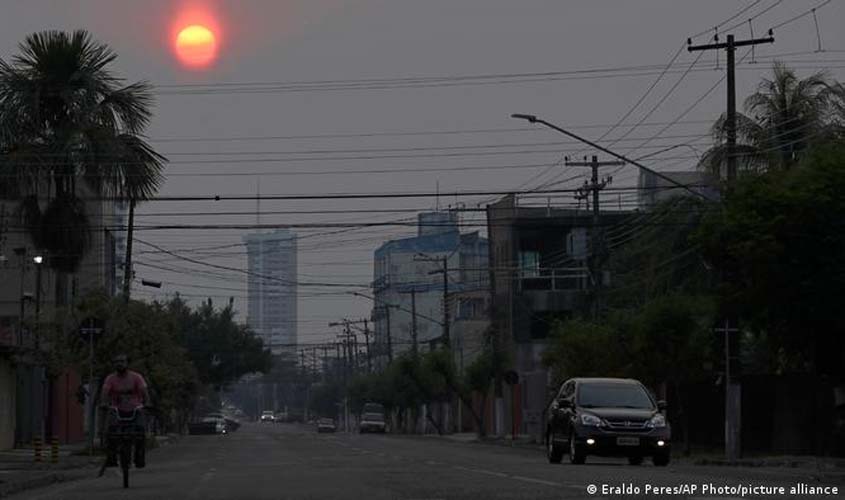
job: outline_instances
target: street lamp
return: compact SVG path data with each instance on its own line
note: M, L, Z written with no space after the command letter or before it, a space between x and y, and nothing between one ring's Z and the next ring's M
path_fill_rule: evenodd
M161 282L154 281L143 279L142 278L141 284L144 286L155 288L161 288L162 284Z

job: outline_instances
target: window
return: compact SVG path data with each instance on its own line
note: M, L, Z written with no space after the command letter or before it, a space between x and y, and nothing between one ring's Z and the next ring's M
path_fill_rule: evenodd
M521 251L519 255L519 263L521 272L524 277L539 277L540 261L540 255L538 251Z
M467 320L472 319L479 319L484 317L485 313L485 300L482 298L472 298L468 299L460 299L459 304L458 317L457 319Z

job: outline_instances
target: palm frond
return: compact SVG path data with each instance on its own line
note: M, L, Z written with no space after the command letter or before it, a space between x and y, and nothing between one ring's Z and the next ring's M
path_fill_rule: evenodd
M103 193L123 198L143 201L153 196L164 181L163 175L166 158L158 153L147 143L137 136L130 134L110 135L108 130L95 129L88 132L92 146L97 149L85 163L84 174L87 181Z

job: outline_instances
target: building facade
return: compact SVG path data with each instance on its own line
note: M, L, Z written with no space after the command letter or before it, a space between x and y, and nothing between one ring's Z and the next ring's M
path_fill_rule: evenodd
M298 339L297 332L297 239L294 233L285 228L267 233L254 233L243 238L247 248L248 268L248 307L247 322L251 329L263 339L265 344L274 354L295 353Z
M50 265L52 256L35 245L17 211L18 202L0 199L0 280L4 285L0 290L0 449L30 443L33 437L43 435L57 437L63 442L79 441L84 437L83 420L84 409L74 396L83 380L71 370L51 376L40 361L40 351L49 348L38 341L37 322L55 318L56 312L71 307L89 292L100 291L112 295L118 287L116 237L121 231L120 226L110 222L118 209L112 201L89 199L85 204L86 213L92 228L88 249L75 272L57 272ZM84 196L93 194L82 184L79 195ZM41 200L42 210L48 201Z
M374 330L374 353L377 367L384 367L390 358L412 350L415 344L418 352L424 352L444 342L444 310L448 307L449 325L449 340L458 363L466 365L477 355L488 326L489 295L488 242L477 232L460 234L457 211L424 212L418 215L417 236L384 242L374 253L373 310ZM444 285L444 258L448 283Z
M519 384L497 387L494 410L495 432L500 434L511 427L512 419L516 419L520 433L543 437L543 416L551 389L548 371L542 363L541 358L555 323L589 311L593 300L593 278L589 269L590 235L593 215L591 211L548 207L520 206L515 196L508 196L487 207L490 248L492 329L499 347L509 353L512 367L519 375ZM630 216L631 212L602 212L602 225L620 223ZM511 411L511 390L518 402L515 406L516 412ZM606 283L612 278L603 273L599 279Z
M671 182L665 178L658 177L653 173L641 170L638 178L639 208L643 210L647 210L670 199L681 196L692 196L691 192L677 185L688 186L690 190L708 199L715 200L719 198L718 182L709 173L698 171L660 172L665 176L676 183Z

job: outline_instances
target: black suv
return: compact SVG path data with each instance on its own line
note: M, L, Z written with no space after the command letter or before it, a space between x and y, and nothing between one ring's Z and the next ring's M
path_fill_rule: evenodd
M662 401L656 402L652 395L640 382L630 379L600 378L576 378L565 381L548 409L546 439L547 455L550 463L560 463L567 449L572 464L583 464L588 455L627 457L631 465L640 465L646 456L650 456L655 466L667 466L670 460L671 428L662 412L667 405Z

